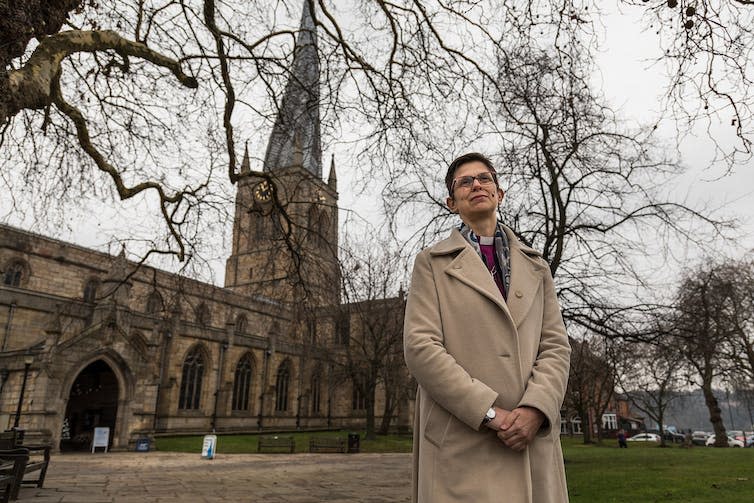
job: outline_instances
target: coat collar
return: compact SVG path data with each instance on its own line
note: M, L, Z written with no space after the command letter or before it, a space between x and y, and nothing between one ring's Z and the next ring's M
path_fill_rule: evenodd
M431 248L429 252L432 256L450 255L459 252L445 269L446 273L471 287L500 307L513 322L515 326L519 325L527 313L539 288L546 264L541 258L541 254L532 248L521 243L510 228L502 226L507 235L510 247L511 282L507 302L502 297L493 279L479 256L455 227L448 237Z

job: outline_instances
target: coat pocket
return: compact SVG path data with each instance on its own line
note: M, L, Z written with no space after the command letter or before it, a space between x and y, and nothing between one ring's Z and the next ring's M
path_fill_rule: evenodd
M445 439L448 427L452 417L451 414L438 404L432 401L430 408L424 427L424 437L430 442L436 446L441 447Z

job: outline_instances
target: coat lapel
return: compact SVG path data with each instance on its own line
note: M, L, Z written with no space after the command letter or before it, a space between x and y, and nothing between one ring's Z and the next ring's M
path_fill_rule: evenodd
M436 245L430 253L434 255L438 255L460 252L445 269L446 273L467 285L489 299L502 309L507 316L512 319L508 307L492 277L479 256L466 241L457 229L453 229L450 236Z
M516 326L518 327L528 312L534 300L541 283L542 276L546 266L543 262L532 258L531 255L540 256L539 252L520 243L510 230L506 228L510 244L511 278L507 301L508 308Z
M530 255L539 256L539 252L522 244L511 230L504 226L510 246L511 281L506 303L480 257L466 241L457 229L453 229L450 236L436 245L431 251L432 256L460 252L445 269L446 273L472 288L499 306L514 323L518 327L530 309L541 283L541 278L546 266L544 263L530 257Z

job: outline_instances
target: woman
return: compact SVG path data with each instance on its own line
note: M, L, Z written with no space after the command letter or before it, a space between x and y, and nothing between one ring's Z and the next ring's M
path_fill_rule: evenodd
M570 349L548 265L537 251L521 243L511 230L496 221L497 208L504 196L490 161L483 154L469 153L451 162L446 178L448 208L459 214L463 224L452 230L448 238L423 251L416 257L404 324L404 347L407 366L419 385L415 408L413 501L419 503L466 502L550 503L568 501L559 437L560 410L567 383Z

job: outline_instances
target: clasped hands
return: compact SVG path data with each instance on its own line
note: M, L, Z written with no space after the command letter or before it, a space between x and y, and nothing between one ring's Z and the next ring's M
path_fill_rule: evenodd
M545 419L544 414L538 409L531 407L522 406L509 411L495 406L496 416L491 422L487 423L487 427L497 431L497 436L506 446L515 451L520 452L524 450L534 439Z

